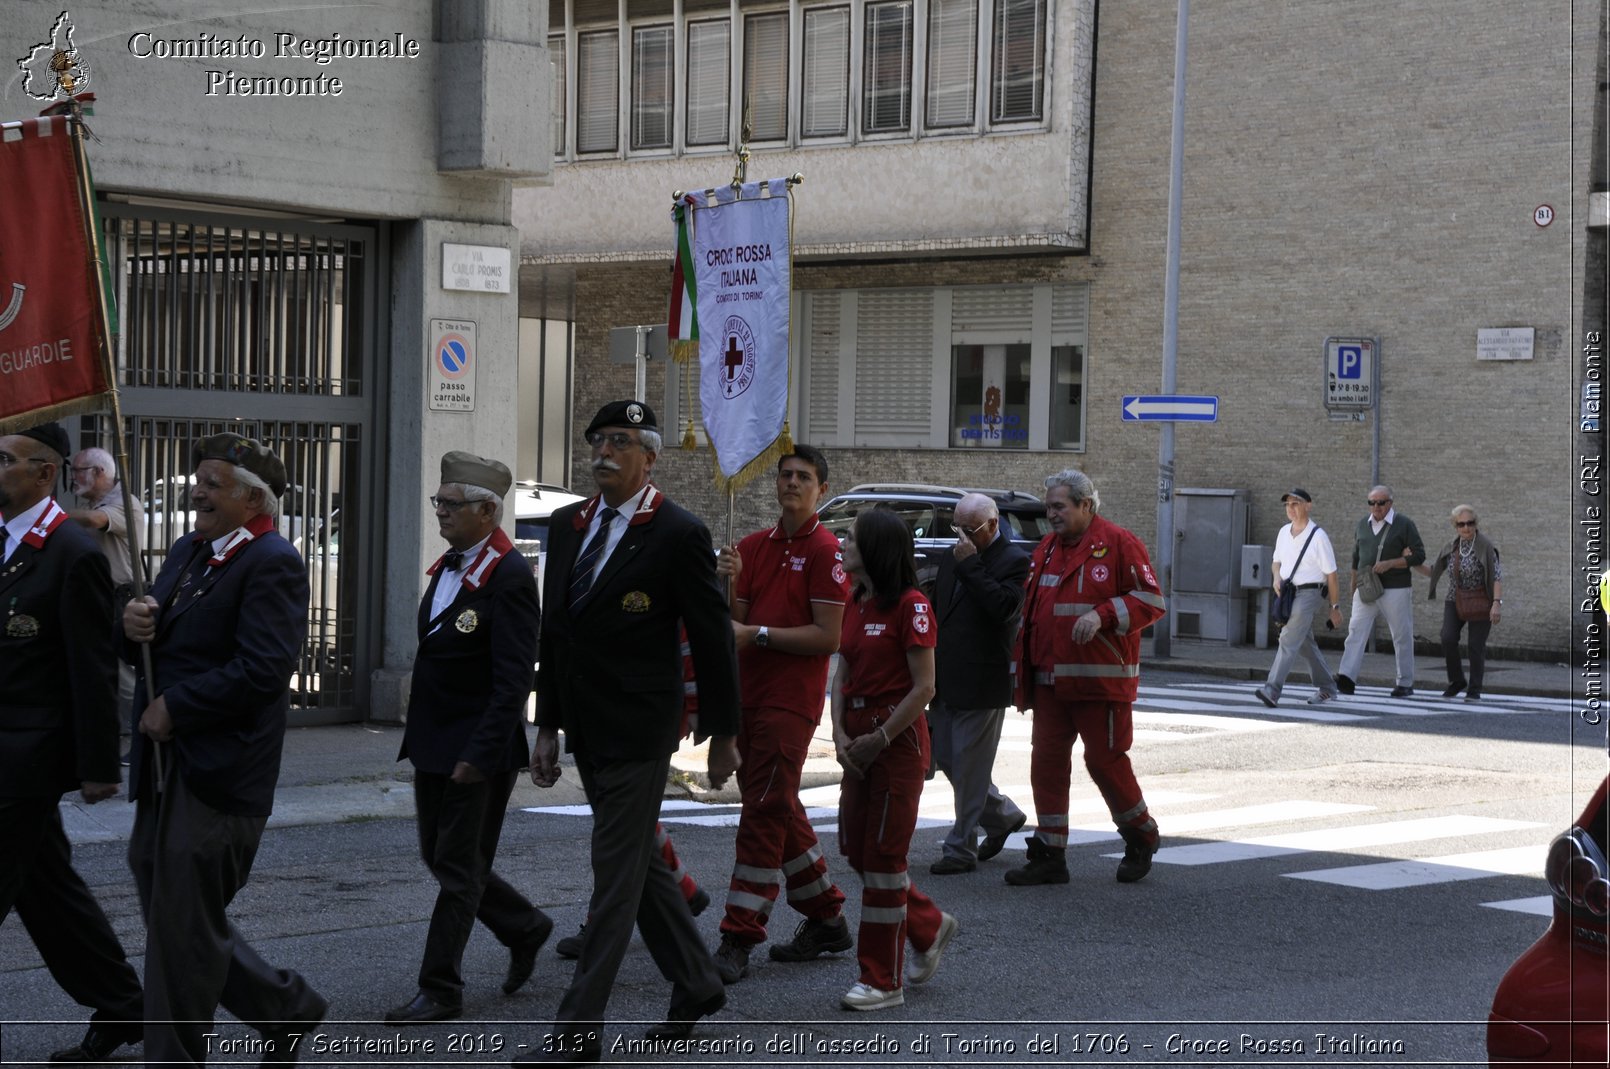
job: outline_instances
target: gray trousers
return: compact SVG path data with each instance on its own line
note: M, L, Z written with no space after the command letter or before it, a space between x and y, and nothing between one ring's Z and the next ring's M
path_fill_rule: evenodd
M1323 618L1327 612L1326 590L1322 589L1296 590L1292 616L1281 629L1276 654L1266 680L1266 688L1271 697L1278 699L1282 691L1285 679L1300 657L1306 661L1311 679L1320 692L1332 695L1337 693L1336 683L1315 640L1313 629L1317 618Z
M187 790L170 747L163 791L159 795L149 778L141 788L128 855L147 924L144 1053L149 1064L206 1064L206 1034L219 1005L270 1039L283 1032L282 1022L304 1016L316 995L297 972L272 967L260 957L226 916L226 909L249 875L267 818L229 815L212 808Z
M656 844L656 829L671 755L645 760L596 759L578 751L575 760L593 813L591 856L594 885L583 942L573 978L557 1009L555 1031L578 1038L565 1049L595 1045L602 1037L601 1024L616 977L630 943L634 922L662 975L672 982L671 1010L696 1007L724 988L679 886Z
M1393 642L1396 673L1396 686L1412 687L1414 682L1414 647L1412 588L1386 588L1375 603L1364 603L1355 591L1352 597L1352 613L1339 671L1357 682L1362 664L1365 646L1373 629L1377 616L1384 616Z
M976 830L981 827L985 834L1004 835L1021 822L1025 815L1011 799L1001 794L991 779L1004 719L1004 708L960 709L935 699L928 712L934 762L952 783L956 819L941 848L945 856L971 861L976 860L977 842Z

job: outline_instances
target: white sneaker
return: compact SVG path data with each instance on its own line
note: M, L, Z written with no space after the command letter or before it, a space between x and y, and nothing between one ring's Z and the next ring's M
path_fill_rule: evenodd
M909 983L920 984L927 982L937 970L942 953L960 927L955 917L945 912L934 941L927 951L919 951L915 950L907 957L906 978Z
M1337 693L1320 690L1315 692L1307 701L1306 704L1311 705L1319 705L1331 701L1337 697Z
M861 1011L871 1011L903 1005L904 1001L903 989L898 988L891 991L884 991L858 981L841 999L841 1006L846 1009Z

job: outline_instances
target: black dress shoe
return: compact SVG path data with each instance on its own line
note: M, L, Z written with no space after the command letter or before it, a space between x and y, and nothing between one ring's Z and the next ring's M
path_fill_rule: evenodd
M1414 693L1413 687L1401 686L1397 686L1390 692L1390 696L1394 698L1403 698L1412 696Z
M1465 689L1467 684L1463 682L1449 684L1442 693L1442 698L1452 698L1456 696Z
M1010 836L1020 830L1026 824L1026 815L1020 815L1016 822L1003 833L985 835L977 851L977 857L979 861L986 861L996 856L1001 852Z
M645 1029L645 1037L652 1041L675 1041L685 1039L690 1036L699 1018L714 1014L725 1006L727 1000L724 987L703 1001L690 1006L670 1008L666 1021Z
M56 1051L49 1055L48 1060L53 1063L96 1063L108 1060L119 1047L139 1043L143 1040L143 1022L114 1022L96 1023L92 1022L77 1045Z
M388 1010L384 1017L385 1022L391 1024L421 1024L456 1019L462 1016L462 1007L444 1004L420 991L409 1003Z
M586 1038L565 1034L552 1034L534 1044L535 1049L515 1056L510 1064L517 1065L579 1066L602 1062L602 1044L597 1038Z
M931 864L930 872L935 875L944 875L961 874L975 871L976 863L968 859L951 856L946 856Z
M323 1020L329 1009L328 1001L310 989L307 998L299 1008L290 1014L282 1021L261 1028L263 1039L272 1041L272 1047L264 1051L260 1066L296 1064L306 1032Z
M695 893L688 901L690 911L694 917L701 915L711 904L711 897L702 887L696 889Z
M1355 692L1355 683L1353 679L1345 674L1339 674L1335 677L1338 690L1345 695L1353 695Z
M544 915L525 941L510 949L510 960L502 989L504 995L513 994L528 981L533 973L538 953L551 934L554 926L552 919Z

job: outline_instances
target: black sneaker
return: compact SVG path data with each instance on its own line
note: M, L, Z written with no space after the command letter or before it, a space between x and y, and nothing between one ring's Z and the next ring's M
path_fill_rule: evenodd
M813 960L823 954L839 952L850 949L854 944L854 939L842 915L825 921L808 918L800 923L791 942L787 944L773 944L768 951L772 960L782 962L799 962Z
M1335 677L1338 690L1344 695L1353 695L1355 692L1355 683L1352 678L1344 674L1339 674Z
M1031 836L1027 841L1027 863L1006 873L1004 878L1007 883L1014 886L1025 886L1045 884L1065 884L1069 882L1069 874L1066 864L1065 849L1049 847L1037 837Z
M734 984L747 975L749 970L748 964L752 945L746 944L727 934L723 934L720 945L713 955L713 961L717 972L724 984Z
M1152 866L1152 858L1158 847L1157 844L1148 844L1142 833L1130 828L1119 828L1120 832L1125 842L1125 853L1117 868L1116 877L1117 881L1123 883L1132 883L1137 882L1146 876Z

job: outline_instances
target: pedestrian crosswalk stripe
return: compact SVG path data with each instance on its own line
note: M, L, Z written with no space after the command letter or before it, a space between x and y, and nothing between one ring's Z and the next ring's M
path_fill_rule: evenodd
M1391 845L1472 834L1541 827L1539 823L1480 817L1456 815L1348 826L1232 841L1211 842L1164 848L1154 855L1155 863L1185 865L1202 865L1265 858L1297 853L1320 852L1340 852L1365 847Z
M1277 715L1321 722L1348 722L1373 718L1360 715L1335 711L1331 708L1317 708L1304 706L1305 697L1298 695L1295 699L1288 695L1282 695L1285 703L1272 710L1264 706L1249 692L1251 702L1241 703L1241 707L1253 712L1254 705L1264 715ZM1143 695L1134 703L1137 716L1143 710L1178 710L1184 712L1223 710L1226 706L1220 703L1154 697Z
M1341 885L1366 890L1387 890L1504 875L1541 876L1545 850L1537 844L1519 847L1426 858L1349 866L1304 872L1284 873L1287 877Z
M1171 835L1193 834L1200 831L1231 827L1235 828L1356 813L1373 810L1373 806L1356 804L1307 801L1285 801L1173 816L1167 818L1165 831ZM1104 824L1083 824L1070 827L1068 834L1068 845L1083 845L1120 839L1115 826L1109 822ZM1153 807L1156 803L1149 799L1147 804Z
M1306 680L1288 684L1280 706L1270 711L1256 697L1257 682L1240 683L1202 682L1177 683L1165 686L1142 685L1139 690L1141 704L1187 703L1193 700L1222 700L1259 715L1307 717L1324 711L1344 715L1366 712L1387 715L1429 716L1446 715L1506 715L1568 711L1573 707L1569 699L1536 696L1487 693L1480 701L1468 702L1461 696L1445 700L1440 695L1441 684L1434 684L1410 697L1392 698L1388 687L1360 686L1352 696L1339 696L1318 709L1301 705L1314 690Z
M1553 897L1548 895L1481 903L1484 907L1546 917L1552 917L1554 910Z

